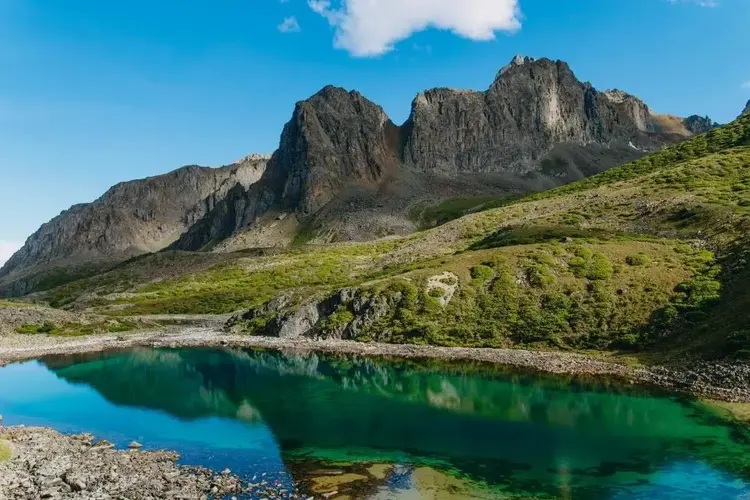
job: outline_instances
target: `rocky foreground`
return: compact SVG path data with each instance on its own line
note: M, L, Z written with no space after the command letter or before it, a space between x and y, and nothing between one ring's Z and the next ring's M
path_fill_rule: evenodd
M166 451L147 452L138 450L137 443L129 450L116 450L112 444L105 441L97 441L89 434L66 436L48 428L26 427L0 427L0 500L57 499L97 500L118 499L138 500L167 499L249 498L298 498L295 494L263 481L255 483L244 481L229 471L219 473L203 468L176 465L178 454Z

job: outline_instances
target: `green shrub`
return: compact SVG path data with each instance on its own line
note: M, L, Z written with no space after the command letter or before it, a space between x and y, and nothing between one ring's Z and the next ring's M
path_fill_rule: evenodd
M605 255L601 253L595 253L587 269L586 277L591 280L607 280L611 278L613 274L613 266Z
M349 324L349 323L355 319L353 313L349 311L345 305L339 305L335 312L322 320L321 325L321 330L325 333L331 333L339 328Z
M628 265L633 266L644 266L650 263L650 258L646 254L640 253L636 254L627 256L625 260Z
M530 285L536 288L545 288L551 285L556 281L555 276L551 271L549 267L543 264L536 262L530 262L525 265L525 270L526 278Z
M48 321L40 324L25 324L20 327L16 328L16 333L27 334L54 334L60 331L58 327L53 323Z
M0 462L4 462L10 460L12 457L12 451L10 447L6 441L0 440Z
M593 255L593 251L588 247L579 245L574 248L574 254L578 257L583 259L586 260L590 259Z
M569 260L568 265L572 273L577 277L582 277L585 275L587 263L583 258L579 257L574 257Z
M472 278L478 282L486 282L493 278L494 274L493 269L485 265L479 265L471 267L470 272Z

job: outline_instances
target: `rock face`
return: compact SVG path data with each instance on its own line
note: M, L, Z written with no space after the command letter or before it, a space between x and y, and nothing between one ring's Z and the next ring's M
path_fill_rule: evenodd
M297 103L292 118L286 125L282 133L279 149L274 153L260 182L243 192L238 189L174 244L175 249L198 250L212 241L220 240L253 223L271 208L306 215L314 213L335 197L347 184L374 185L398 168L399 128L393 124L382 109L356 92L328 86L307 100Z
M327 86L308 100L297 104L291 120L283 130L279 148L272 158L269 170L269 187L275 190L278 203L284 208L307 214L315 212L327 203L347 182L364 183L374 183L398 166L399 129L390 120L383 110L357 92L347 92L343 89Z
M252 155L228 166L219 168L188 166L160 176L118 184L93 203L76 205L45 224L27 240L25 244L0 270L0 293L19 295L34 285L34 280L18 280L18 275L40 266L91 264L117 262L141 254L161 250L176 240L188 228L201 219L235 187L247 188L258 180L264 171L267 157Z
M688 132L695 135L706 133L719 125L714 122L708 117L702 117L698 115L692 115L684 119L683 123Z
M749 115L750 115L750 100L749 100L746 105L745 109L744 110L741 114L740 116Z
M413 169L434 170L450 175L474 172L514 172L523 174L537 170L540 162L558 144L585 146L592 144L614 144L648 152L673 142L678 138L664 137L657 133L647 106L637 98L620 91L598 92L589 84L579 82L566 63L546 59L516 58L498 73L496 79L487 92L458 91L449 89L434 89L418 95L412 105L411 115L405 126L407 139L403 162Z
M393 312L402 297L402 293L388 294L370 294L354 288L345 288L335 292L327 297L298 304L288 295L279 295L266 303L243 313L237 314L228 321L225 330L232 332L249 332L258 335L286 338L298 338L355 339L359 338L375 325L380 319ZM381 332L384 337L389 332Z
M316 213L323 230L350 239L362 239L414 230L406 215L409 205L426 200L433 203L449 196L526 192L546 188L592 175L712 128L712 121L695 116L685 120L653 114L640 99L619 90L601 92L578 80L565 62L518 57L500 71L490 88L485 92L433 89L418 95L413 102L410 117L402 127L395 126L381 108L357 93L328 86L308 100L297 104L291 120L284 128L279 147L260 182L208 214L172 247L187 250L199 250L208 244L269 223L263 216L269 212L295 215L303 221ZM445 178L457 189L445 189ZM400 189L408 183L410 192ZM369 218L383 223L370 224Z

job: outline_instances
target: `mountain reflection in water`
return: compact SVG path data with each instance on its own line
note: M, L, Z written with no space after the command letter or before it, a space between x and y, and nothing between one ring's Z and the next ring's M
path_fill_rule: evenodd
M199 440L218 449L255 449L266 461L275 456L288 463L308 460L429 465L481 483L501 495L539 495L600 498L667 498L679 492L685 498L733 498L750 491L750 445L746 428L721 420L698 403L682 398L662 396L611 382L521 374L475 365L456 365L299 353L284 353L249 350L141 350L50 358L43 363L65 382L90 387L117 408L137 408L161 413L176 421L201 424ZM175 435L174 442L188 437Z

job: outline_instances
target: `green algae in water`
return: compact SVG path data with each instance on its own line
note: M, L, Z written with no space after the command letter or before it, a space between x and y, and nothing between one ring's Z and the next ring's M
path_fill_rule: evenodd
M177 449L192 461L221 467L231 461L233 470L283 470L299 461L396 464L413 475L394 483L392 493L414 487L416 472L431 468L473 485L488 495L515 498L735 498L750 494L750 434L743 424L723 419L696 401L608 381L588 381L571 377L556 378L467 365L446 365L307 353L286 354L251 350L143 350L52 358L43 362L0 368L0 410L9 422L40 422L66 429L90 431Z

